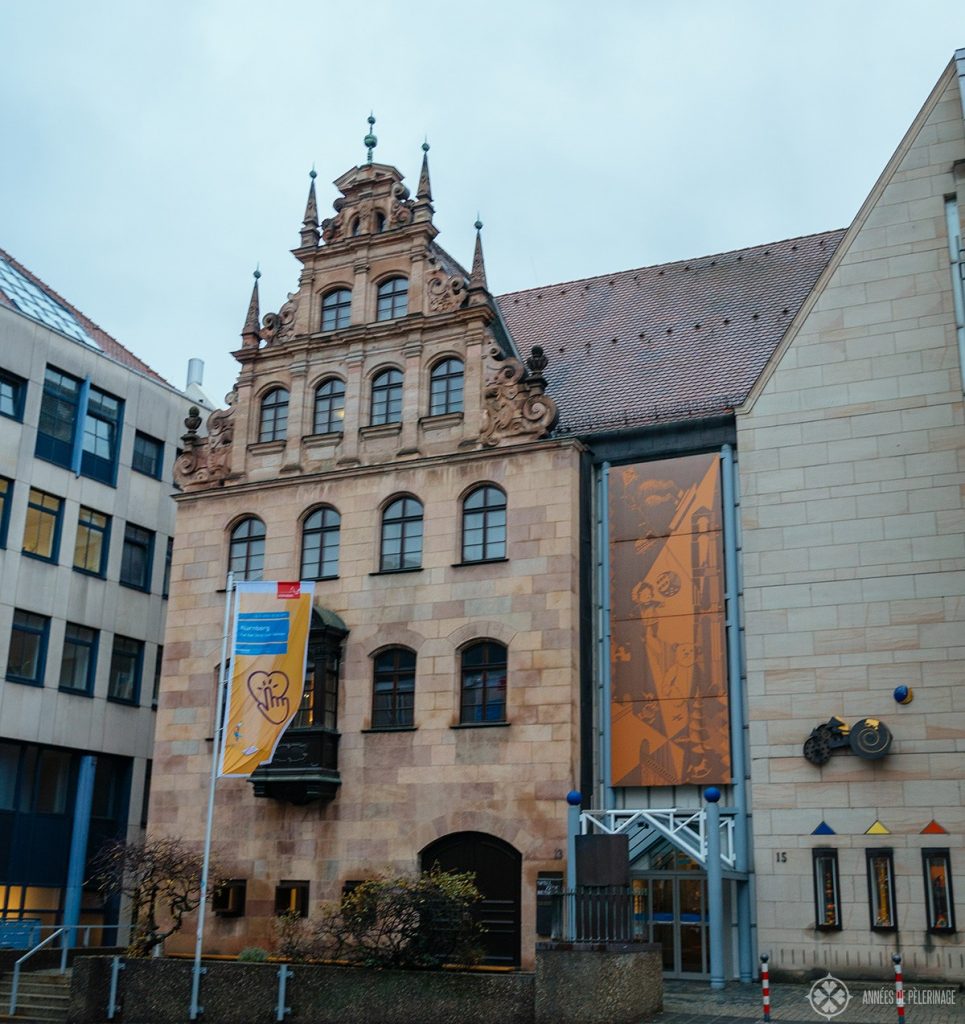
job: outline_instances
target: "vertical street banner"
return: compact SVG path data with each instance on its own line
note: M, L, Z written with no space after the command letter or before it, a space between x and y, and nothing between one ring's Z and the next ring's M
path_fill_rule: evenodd
M619 467L611 471L609 497L611 632L611 778L613 787L727 783L730 778L729 727L723 585L722 515L718 453L710 453Z
M242 582L236 585L234 626L231 649L231 673L226 694L219 776L248 776L260 765L271 761L280 738L298 710L302 702L314 584L310 582Z

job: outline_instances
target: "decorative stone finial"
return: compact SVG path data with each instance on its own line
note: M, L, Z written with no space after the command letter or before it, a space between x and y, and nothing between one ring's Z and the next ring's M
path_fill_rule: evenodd
M373 162L373 151L377 144L377 138L374 133L374 126L376 120L373 113L370 113L367 122L369 126L369 131L363 140L364 144L367 148L367 163L370 164Z

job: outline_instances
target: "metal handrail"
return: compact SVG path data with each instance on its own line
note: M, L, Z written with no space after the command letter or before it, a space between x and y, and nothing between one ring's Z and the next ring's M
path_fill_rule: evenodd
M65 927L60 927L49 936L31 949L15 962L13 973L12 986L9 1008L10 1017L16 1014L16 1010L19 982L21 967L28 959L58 936L66 931Z

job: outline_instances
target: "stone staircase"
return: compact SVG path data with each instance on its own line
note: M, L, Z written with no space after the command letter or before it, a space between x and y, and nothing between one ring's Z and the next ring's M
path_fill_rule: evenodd
M39 971L22 973L20 977L16 1014L9 1017L9 1007L13 976L11 971L7 971L0 978L0 1021L12 1024L46 1024L51 1021L63 1024L68 1020L70 973L62 975L56 971Z

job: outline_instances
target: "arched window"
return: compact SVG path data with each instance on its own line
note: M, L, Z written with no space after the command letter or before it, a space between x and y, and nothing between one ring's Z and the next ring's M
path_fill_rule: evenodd
M264 523L256 517L248 517L236 525L231 532L229 548L229 570L240 580L254 581L262 579L264 564L265 538L266 534Z
M461 658L461 702L460 722L467 723L504 722L506 716L507 648L495 641L483 641L464 648Z
M452 358L441 361L432 369L430 377L430 415L439 415L463 411L464 370L462 360Z
M375 212L375 232L380 233L384 232L386 228L386 215L380 211Z
M381 321L393 319L405 316L408 310L408 280L403 277L396 277L388 280L379 285L377 295L377 320Z
M374 660L372 728L390 728L411 727L413 723L416 654L406 648L391 648L378 654Z
M345 384L337 378L332 378L319 385L315 392L313 427L313 433L318 434L343 432L345 397Z
M269 392L262 400L261 407L259 438L260 442L282 440L286 438L289 398L289 392L283 388L276 388Z
M423 540L423 507L417 499L404 497L394 501L387 506L383 514L381 540L380 571L387 572L421 567Z
M330 331L347 328L350 324L351 304L352 292L348 289L341 288L329 292L322 298L322 331Z
M329 507L322 507L310 514L304 521L302 535L302 547L301 578L306 580L331 578L338 575L340 520L339 513Z
M370 422L375 425L401 422L402 416L403 386L403 376L400 370L394 369L388 369L374 378L372 386L372 402Z
M498 487L486 485L474 489L463 502L462 557L463 562L487 561L506 557L506 496Z

